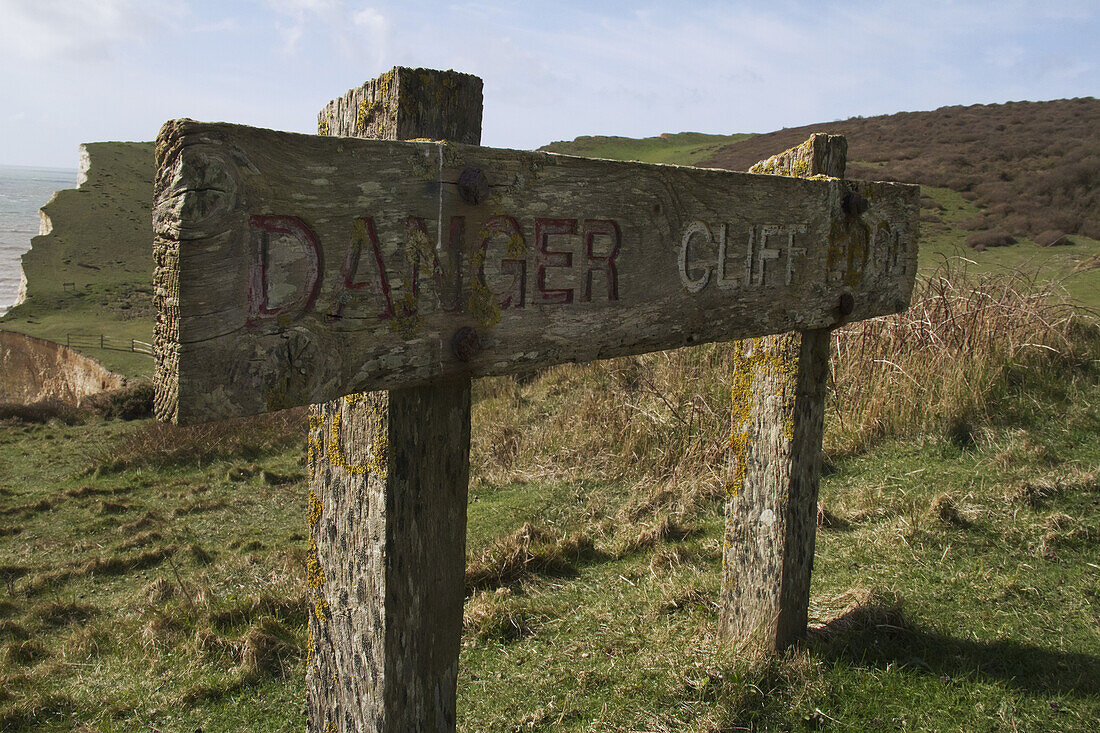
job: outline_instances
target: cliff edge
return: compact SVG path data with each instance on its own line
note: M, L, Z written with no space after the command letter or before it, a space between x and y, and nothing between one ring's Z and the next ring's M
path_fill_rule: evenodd
M152 249L151 215L154 168L154 144L150 142L99 142L80 145L80 167L77 188L58 191L40 210L40 232L22 258L22 288L15 306L0 320L0 329L64 343L69 335L103 337L108 342L151 341L153 317L151 293ZM82 348L110 370L130 376L146 376L153 370L149 355L110 349Z

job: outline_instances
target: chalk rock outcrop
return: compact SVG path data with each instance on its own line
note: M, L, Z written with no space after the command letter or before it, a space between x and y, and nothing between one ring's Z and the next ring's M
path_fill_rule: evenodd
M0 330L0 403L9 402L26 404L46 400L53 400L78 404L86 397L108 389L114 389L124 386L126 381L123 377L110 371L94 360L57 343L14 332Z

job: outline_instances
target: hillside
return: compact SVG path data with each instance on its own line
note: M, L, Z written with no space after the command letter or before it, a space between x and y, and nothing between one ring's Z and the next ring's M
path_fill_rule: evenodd
M539 150L585 157L630 160L652 163L691 165L707 159L719 153L729 145L751 137L751 134L716 135L692 132L680 132L639 139L615 136L581 136L572 141L559 141L543 146Z
M699 164L741 171L774 152L796 145L814 131L846 135L849 142L849 178L901 181L951 189L965 195L984 213L965 228L982 229L987 219L995 219L1013 235L1035 237L1050 229L1100 239L1100 126L1100 99L1083 98L1067 100L945 107L926 112L910 112L790 128L733 142Z
M744 135L705 154L707 148L678 148L666 142L662 161L652 159L654 141L678 138L674 135L638 140L584 137L547 146L542 149L569 154L746 170L756 162L804 141L813 131L845 135L849 142L847 177L871 180L893 180L923 185L921 260L923 269L935 266L945 256L963 255L974 261L978 272L1017 267L1042 271L1046 277L1062 281L1072 295L1090 307L1100 308L1100 126L1100 99L1081 99L947 107L932 111L912 112L815 124L756 135ZM1042 247L1058 240L1070 246Z
M152 361L147 355L126 351L132 339L150 342L152 337L151 256L151 219L153 163L153 143L103 142L82 144L78 188L60 190L41 207L42 228L21 260L26 284L24 299L0 319L0 328L63 343L70 342L111 369L131 377L151 373Z

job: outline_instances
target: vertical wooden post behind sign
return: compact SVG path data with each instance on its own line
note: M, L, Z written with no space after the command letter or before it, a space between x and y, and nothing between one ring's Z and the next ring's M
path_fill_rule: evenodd
M454 731L456 722L456 688L463 613L466 520L470 435L470 379L461 378L437 385L352 395L310 408L308 447L310 466L308 579L311 591L309 659L307 663L309 730L319 733L351 731ZM397 68L331 102L319 115L319 134L387 139L432 138L477 145L481 143L482 85L480 78L454 72Z
M820 329L735 342L735 366L723 564L721 628L725 636L738 646L773 652L785 648L806 632L810 578L814 555L825 393L829 364L829 329ZM844 137L816 134L803 144L755 165L749 172L793 176L825 175L841 179L845 170L847 145Z

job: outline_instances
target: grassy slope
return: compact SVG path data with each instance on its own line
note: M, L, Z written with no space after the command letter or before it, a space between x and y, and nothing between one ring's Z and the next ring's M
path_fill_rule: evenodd
M923 218L919 258L921 269L927 271L946 258L962 257L972 262L975 272L1000 272L1014 270L1034 272L1044 279L1059 283L1066 293L1087 308L1100 312L1100 241L1079 235L1074 237L1071 246L1041 247L1027 237L1019 237L1017 244L977 251L964 245L968 232L958 225L976 215L982 210L949 188L921 186L923 196L936 202L942 209L935 207L922 209Z
M666 491L691 494L704 481L694 473L656 481L610 470L595 438L591 453L577 452L587 439L562 440L562 431L597 431L600 399L614 393L625 422L653 421L652 438L632 445L640 465L667 461L678 414L659 405L655 388L630 360L553 370L532 381L484 380L477 386L469 534L471 569L490 567L518 543L533 557L552 557L551 572L522 574L508 586L478 590L468 600L460 684L460 730L536 730L927 729L1088 730L1100 713L1100 440L1100 353L1090 359L1013 372L998 390L990 413L965 431L930 429L906 439L882 438L862 452L835 453L821 489L829 519L820 531L812 600L816 622L826 623L802 648L771 662L738 658L716 640L721 508L704 490L668 523ZM164 427L95 421L85 425L0 423L0 566L11 582L0 590L0 728L67 730L81 723L93 730L299 730L303 723L305 489L300 444L226 448L220 455L163 466L148 457L190 443ZM924 253L950 250L964 235L950 227L971 205L949 190L928 189L948 229L925 228ZM725 387L713 384L679 408L724 410ZM543 446L544 455L513 455L526 440ZM579 534L594 545L574 545L559 540ZM618 139L616 155L640 158L623 143ZM197 443L227 445L224 436L208 436ZM834 404L829 435L841 428Z
M552 572L528 574L501 590L479 590L468 599L460 685L461 730L692 730L893 727L919 729L1089 729L1100 712L1100 574L1100 410L1099 374L1086 366L1063 380L1024 375L1008 391L969 449L938 434L882 443L871 451L835 459L821 488L830 519L820 532L813 591L816 621L832 621L801 649L767 664L736 658L715 637L722 518L718 502L704 498L670 525L661 512L640 511L654 496L643 486L576 476L474 481L469 524L472 567L493 561L495 547L515 547L515 531L528 521L547 537L533 554L553 555L554 538L587 534L596 549L558 552ZM0 570L8 587L0 590L0 720L5 730L67 730L80 723L92 730L298 730L302 725L304 618L305 492L301 445L262 439L263 429L232 429L205 435L138 423L95 421L83 425L0 424ZM557 382L553 375L521 388L508 378L479 384L474 432L487 435L503 410L519 409L532 420L553 400ZM223 451L178 465L158 465L155 455L214 443ZM475 447L475 463L486 462L492 443ZM227 435L252 435L235 449ZM642 391L625 393L626 402L641 403ZM293 421L277 435L300 435ZM614 374L594 368L585 380Z
M23 268L28 280L28 300L0 318L0 328L65 343L67 333L103 335L124 346L132 339L152 342L151 269L151 213L153 161L153 143L123 143L105 142L86 144L91 162L86 181L77 189L61 190L42 208L53 226L50 234L33 238L31 248L23 257ZM148 376L153 366L151 357L112 349L80 349L113 370L129 376Z
M659 136L640 139L610 136L581 136L572 141L559 141L544 146L539 150L585 157L684 165L691 165L714 155L729 144L750 138L751 134L718 135L689 132L667 133Z

